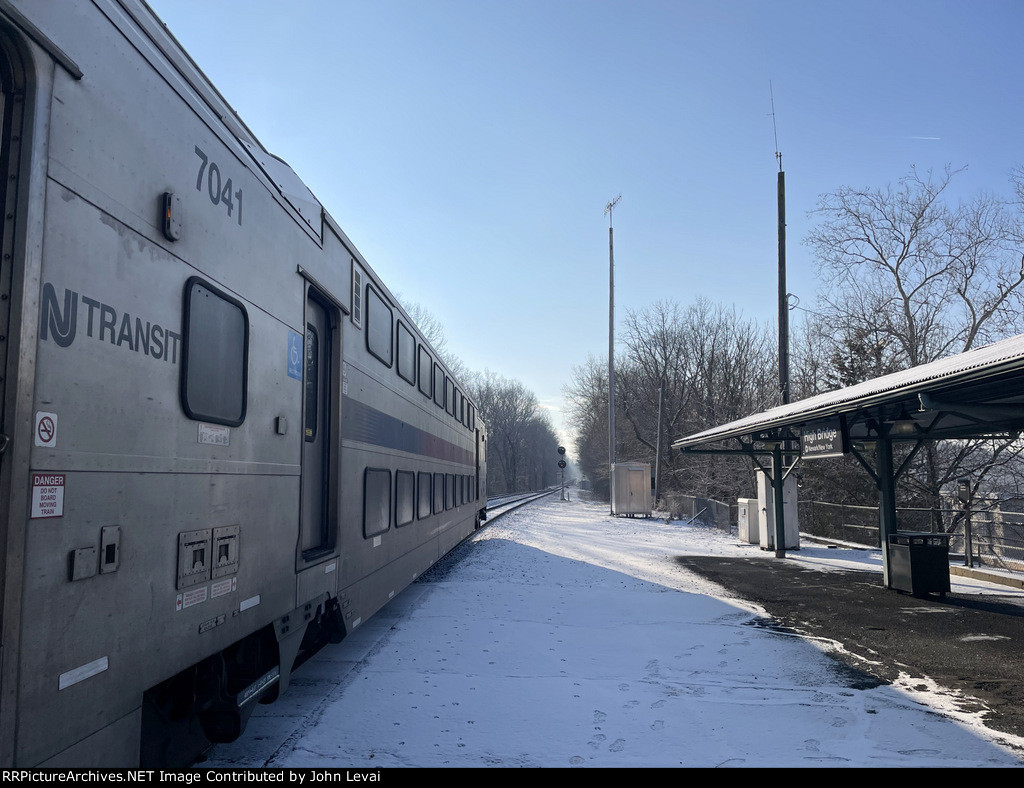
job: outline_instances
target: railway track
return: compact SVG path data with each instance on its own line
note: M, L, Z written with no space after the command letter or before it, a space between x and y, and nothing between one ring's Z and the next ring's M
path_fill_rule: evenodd
M513 494L489 498L487 502L487 518L491 520L529 503L557 492L559 488L555 487L546 490Z

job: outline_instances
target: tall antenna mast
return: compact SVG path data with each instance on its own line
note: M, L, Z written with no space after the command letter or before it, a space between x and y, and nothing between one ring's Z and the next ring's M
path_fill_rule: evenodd
M770 113L773 120L773 129L775 144L775 156L778 160L780 173L782 170L782 155L779 150L777 132L772 84L770 80L770 96L772 112Z
M621 199L621 193L605 205L604 213L609 216L609 347L608 356L609 390L609 481L610 514L615 514L615 497L613 472L616 459L615 433L614 386L614 264L612 214L614 208Z
M785 176L782 166L782 155L778 148L777 130L772 86L770 81L770 90L775 148L775 154L779 167L777 189L778 211L778 318L779 340L779 387L782 404L789 404L790 398L789 356L788 350L789 332L788 320L789 308L789 298L786 283L786 245L785 234L786 230L785 211Z

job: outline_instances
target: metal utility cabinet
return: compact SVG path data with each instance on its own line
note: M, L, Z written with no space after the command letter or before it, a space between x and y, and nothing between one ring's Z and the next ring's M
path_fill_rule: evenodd
M775 549L775 515L774 492L771 480L761 471L757 471L757 479L759 514L760 546L764 550ZM796 478L786 477L783 487L783 496L785 549L800 549L799 535Z
M738 535L741 542L752 544L759 544L759 513L758 500L754 498L737 498L738 510Z
M651 482L651 463L617 463L612 466L612 515L621 515L650 517L653 509Z

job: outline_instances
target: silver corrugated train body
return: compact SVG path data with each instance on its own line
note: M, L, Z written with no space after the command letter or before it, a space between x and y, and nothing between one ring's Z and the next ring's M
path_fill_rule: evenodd
M146 5L136 0L95 0L70 3L0 0L3 220L0 266L0 537L1 541L0 766L172 765L187 762L201 742L237 737L254 703L271 700L286 687L294 666L326 642L342 638L481 524L486 437L473 405L377 275L289 167L265 151Z

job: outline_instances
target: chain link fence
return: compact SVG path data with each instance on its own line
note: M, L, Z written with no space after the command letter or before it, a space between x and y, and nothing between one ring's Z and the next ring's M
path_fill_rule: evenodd
M971 511L968 518L962 508L929 509L925 508L897 508L897 519L899 531L928 532L946 532L951 534L950 555L963 557L966 563L1024 572L1024 512L1004 511L997 502ZM810 535L874 547L880 547L878 507L816 501L799 501L799 523L801 532ZM966 555L970 544L970 558Z
M730 530L735 521L729 504L707 498L685 495L678 493L666 493L658 500L658 508L662 511L667 511L672 519L694 521L726 531Z

